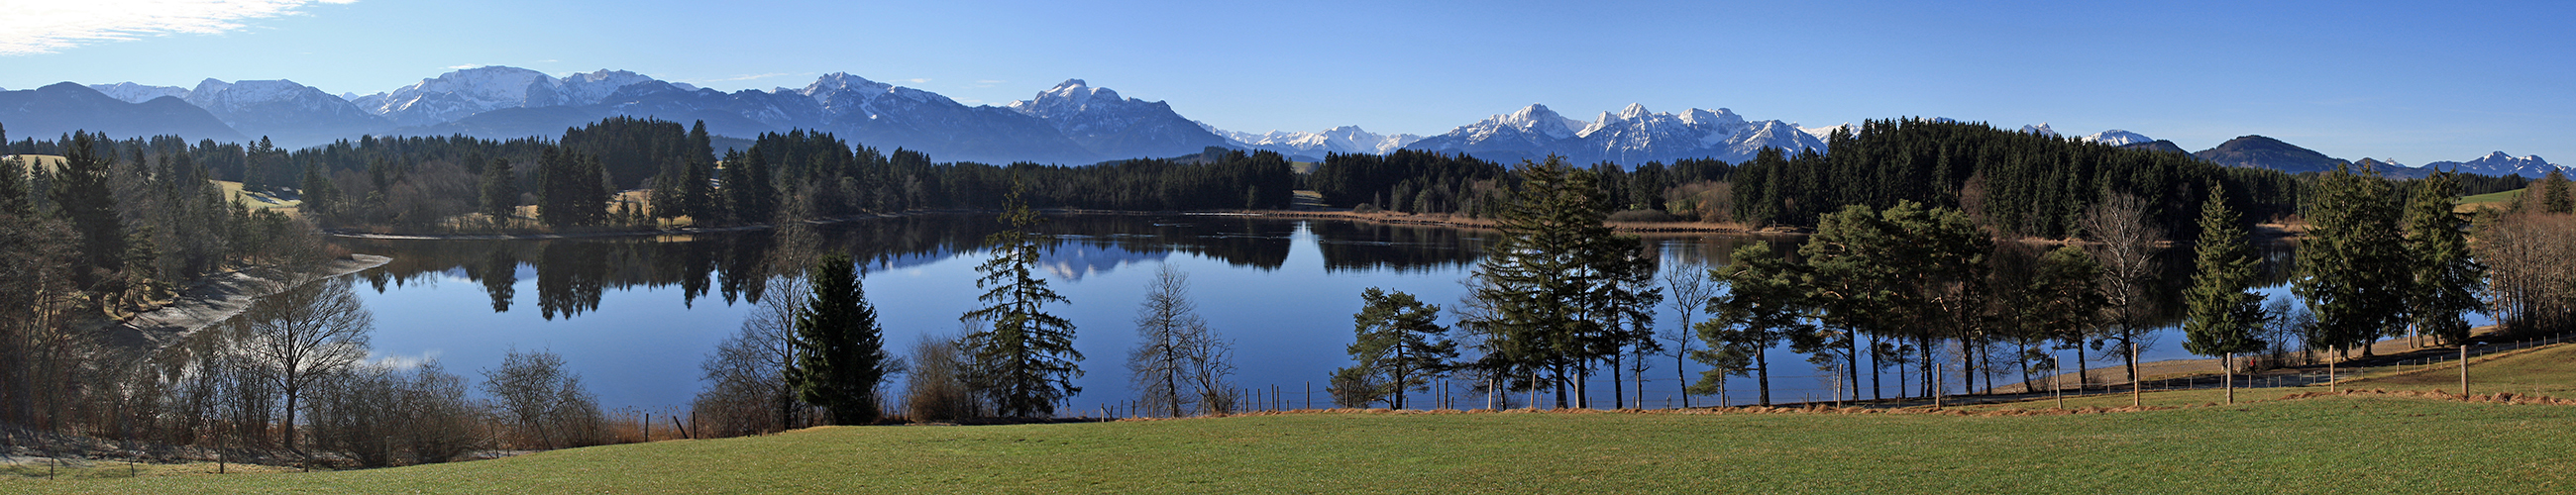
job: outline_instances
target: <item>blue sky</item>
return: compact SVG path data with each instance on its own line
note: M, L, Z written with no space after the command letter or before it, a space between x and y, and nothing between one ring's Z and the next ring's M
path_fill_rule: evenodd
M1006 104L1073 77L1138 98L1169 101L1180 114L1235 131L1316 130L1352 123L1374 131L1434 134L1536 101L1580 120L1636 102L1656 111L1726 107L1752 119L1780 119L1811 126L1898 116L1942 116L2012 127L2043 122L2073 135L2120 127L2201 150L2242 134L2268 135L2343 158L2392 158L2407 164L2470 159L2494 150L2576 163L2576 2L1835 2L1026 2L1014 1L826 2L246 0L181 9L191 0L164 0L147 10L116 0L6 0L18 27L0 34L0 88L23 89L61 81L191 86L200 79L288 79L334 92L378 93L467 65L510 65L559 74L610 68L727 90L801 86L834 71L929 90L972 104Z

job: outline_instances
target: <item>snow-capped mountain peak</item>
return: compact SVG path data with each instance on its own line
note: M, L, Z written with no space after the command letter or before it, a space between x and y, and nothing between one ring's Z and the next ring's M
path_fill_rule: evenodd
M1226 138L1237 147L1275 151L1285 155L1319 159L1330 153L1353 154L1382 154L1391 153L1424 137L1408 134L1381 135L1367 131L1357 126L1339 126L1319 132L1301 132L1273 131L1263 134L1256 134L1218 129L1203 122L1197 122L1201 127Z
M1099 105L1118 106L1146 103L1139 100L1127 100L1111 89L1090 87L1083 79L1069 79L1027 100L1016 101L1008 105L1009 109L1031 116L1048 119L1058 119L1082 113L1091 108L1097 101Z
M628 71L602 69L594 72L572 74L557 81L556 93L558 97L558 105L586 105L599 103L605 98L619 89L629 85L656 81L655 79Z
M387 117L402 125L424 125L453 121L469 115L502 108L545 106L554 102L554 79L538 71L504 66L485 66L454 71L385 93L382 97L370 96L352 100L368 112Z
M1603 111L1593 123L1569 122L1581 126L1579 131L1566 131L1570 125L1548 125L1568 121L1542 105L1534 104L1510 115L1501 115L1405 146L1410 149L1463 152L1493 159L1537 159L1549 154L1562 155L1575 164L1607 161L1633 165L1647 162L1699 158L1716 158L1733 161L1746 160L1765 147L1791 150L1822 149L1823 143L1788 123L1774 120L1749 122L1725 107L1714 111L1693 108L1680 113L1656 113L1634 103L1615 113Z
M2155 142L2151 138L2137 133L2118 129L2111 129L2083 137L2083 141L2098 143L2113 146L2126 146L2134 144Z
M2021 128L2020 132L2050 137L2060 137L2061 135L2050 127L2048 123L2043 123L2036 125L2026 125Z
M185 88L169 86L146 86L131 82L125 82L114 84L101 84L87 85L91 88L109 96L130 103L140 103L164 96L186 98L189 90Z
M1846 122L1838 125L1813 128L1800 127L1799 130L1812 136L1819 140L1826 140L1834 131L1841 130L1856 134L1859 128L1853 124Z
M2551 170L2565 170L2569 168L2552 164L2535 155L2515 157L2499 150L2476 159L2465 162L2442 161L2425 164L2422 168L2444 170L2493 176L2519 175L2526 178L2538 178L2544 176Z
M1573 126L1583 123L1562 116L1542 104L1534 103L1514 113L1491 117L1487 121L1500 126L1525 132L1536 133L1558 139L1568 138L1576 135Z

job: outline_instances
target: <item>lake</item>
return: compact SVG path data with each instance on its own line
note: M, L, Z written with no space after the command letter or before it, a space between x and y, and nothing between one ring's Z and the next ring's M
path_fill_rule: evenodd
M702 387L699 364L717 342L736 333L758 298L774 252L845 252L862 261L866 294L880 314L888 352L900 355L925 335L954 335L962 329L958 316L976 306L975 267L985 259L980 240L1001 227L990 215L934 214L836 223L796 229L671 237L532 240L428 240L334 239L349 251L393 257L390 265L358 274L361 297L374 313L373 358L398 361L434 358L475 383L512 348L559 352L607 407L683 408ZM1056 215L1040 227L1053 248L1043 259L1045 278L1071 301L1049 309L1077 326L1076 347L1085 357L1070 415L1131 398L1125 359L1136 338L1133 321L1152 275L1166 265L1188 274L1198 311L1221 337L1234 341L1239 387L1282 391L1289 406L1302 406L1309 386L1318 405L1328 404L1323 384L1331 370L1350 364L1346 351L1365 288L1409 292L1430 303L1453 308L1492 231L1227 215ZM1672 266L1706 264L1749 242L1797 243L1802 238L1693 233L1645 235ZM1833 385L1802 356L1779 348L1772 351L1774 400L1827 399ZM1646 375L1645 398L1658 408L1680 392L1672 358L1666 353ZM2187 277L2188 249L2168 249L2157 299L2176 302ZM2267 292L2281 298L2292 247L2272 244L2264 249ZM2141 353L2148 360L2192 358L2181 350L2179 330L2166 329ZM1751 378L1730 381L1730 402L1742 405L1754 397ZM1593 381L1592 394L1606 405L1610 389L1606 370ZM1681 324L1666 305L1657 324L1668 332ZM1484 396L1458 391L1463 407L1480 407ZM2016 256L2034 256L2045 247L2012 246ZM1883 380L1894 391L1894 370Z

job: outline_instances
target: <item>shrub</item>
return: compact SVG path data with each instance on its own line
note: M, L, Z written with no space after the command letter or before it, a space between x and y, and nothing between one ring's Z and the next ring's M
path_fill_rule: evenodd
M551 449L605 444L608 440L605 417L598 405L596 396L586 391L577 375L563 370L564 362L560 355L545 351L523 352L513 350L506 355L500 368L484 371L486 392L497 400L502 419L510 425L511 444L524 448Z
M1608 216L1607 220L1613 222L1669 222L1680 221L1680 218L1666 212L1655 210L1630 210L1614 213Z
M906 418L914 421L952 421L980 416L984 409L965 381L967 361L960 340L953 336L925 335L917 341L911 352L911 373L907 374L906 394L903 400Z

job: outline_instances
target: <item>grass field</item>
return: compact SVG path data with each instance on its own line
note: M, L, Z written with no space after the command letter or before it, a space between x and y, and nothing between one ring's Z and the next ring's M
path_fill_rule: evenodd
M2471 357L2471 394L2508 393L2576 399L2576 345L2557 345ZM2397 372L2384 367L2358 371L2347 368L2340 389L2457 392L2459 388L2457 367L2447 362ZM2155 382L2149 381L2149 392L2141 394L2138 403L2153 407L2174 407L2225 403L2224 389L2204 389L2153 391ZM2308 392L2329 390L2324 385L2310 387L2240 388L2235 391L2239 403L2270 400ZM2069 408L2130 406L2132 400L2124 387L2112 392L2066 398L2063 405ZM1973 406L1973 410L2027 409L2046 409L2058 407L2054 398L2029 401Z
M771 436L709 441L674 441L565 450L497 460L363 471L105 479L0 481L0 492L60 493L625 492L971 493L1506 492L1524 493L1851 492L2053 493L2218 491L2243 493L2412 492L2455 493L2550 493L2576 489L2576 407L2488 404L2387 397L2329 397L2239 405L2109 414L2006 416L1779 414L1310 414L1054 425L819 428Z
M244 193L242 183L233 181L215 181L222 189L224 197L228 199L238 197L253 208L291 208L300 206L301 200L293 200L281 199L262 193Z
M2503 208L2511 202L2519 199L2526 189L2518 189L2509 191L2462 197L2455 211L2471 211L2475 209L2488 207Z

